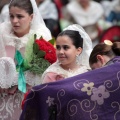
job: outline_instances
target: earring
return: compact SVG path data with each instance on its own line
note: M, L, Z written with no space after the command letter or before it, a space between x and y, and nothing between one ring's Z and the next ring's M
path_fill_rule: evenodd
M79 55L76 55L76 64L80 65L79 64Z

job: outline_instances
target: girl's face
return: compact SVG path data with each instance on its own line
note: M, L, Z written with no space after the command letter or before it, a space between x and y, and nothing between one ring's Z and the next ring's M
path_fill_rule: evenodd
M59 61L61 64L61 65L66 66L64 65L72 66L76 65L76 55L78 55L82 52L82 48L81 47L77 48L74 46L72 41L71 38L67 37L69 36L63 35L65 36L59 36L56 41L56 51L57 57Z
M9 11L10 16L10 20L15 34L16 36L21 37L29 32L30 28L30 24L32 20L33 16L33 14L29 15L26 11L20 8L16 7L11 7Z

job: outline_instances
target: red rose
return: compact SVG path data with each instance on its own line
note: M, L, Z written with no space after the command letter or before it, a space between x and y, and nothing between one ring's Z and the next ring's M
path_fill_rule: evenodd
M45 51L46 53L44 57L44 58L50 62L51 64L55 62L57 58L56 57L56 51L53 45L50 43L46 41L42 38L41 37L38 41L38 38L35 42L39 45L39 49Z

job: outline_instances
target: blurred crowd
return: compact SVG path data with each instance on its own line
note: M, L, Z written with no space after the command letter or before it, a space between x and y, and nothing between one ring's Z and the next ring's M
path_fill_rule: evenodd
M50 30L53 36L53 37L57 38L56 37L63 29L69 25L74 23L79 24L82 26L89 35L92 40L93 44L93 48L98 42L99 44L102 34L103 36L104 31L112 27L113 26L120 26L120 0L36 0L39 10L46 24L46 25ZM9 10L8 12L8 7L10 0L1 0L0 3L0 23L1 23L9 19L7 16L8 16Z

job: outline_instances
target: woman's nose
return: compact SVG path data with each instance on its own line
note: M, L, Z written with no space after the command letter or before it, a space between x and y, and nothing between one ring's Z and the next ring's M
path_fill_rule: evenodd
M16 17L15 16L12 20L14 24L15 23L18 22L18 18Z

